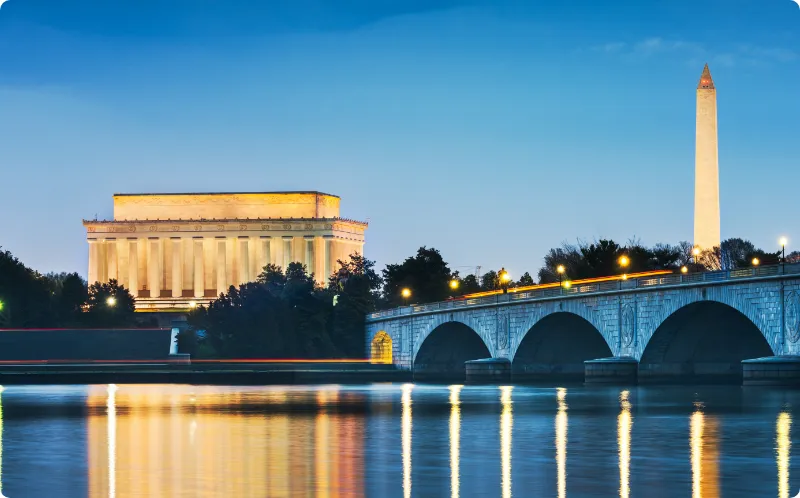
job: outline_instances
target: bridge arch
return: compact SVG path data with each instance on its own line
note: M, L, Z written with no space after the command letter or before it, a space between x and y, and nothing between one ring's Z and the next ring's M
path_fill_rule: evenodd
M534 322L521 338L512 358L512 374L515 380L536 380L560 378L567 380L584 380L584 361L613 356L612 350L603 334L590 321L576 313L564 311L559 311L547 315Z
M701 378L709 380L740 380L742 375L741 360L772 355L778 350L765 336L760 327L747 315L746 311L716 300L698 300L681 306L666 317L653 332L646 344L640 358L639 373L640 381L685 378Z
M383 330L379 330L374 336L371 342L370 353L370 360L372 363L385 364L393 364L393 342L391 337Z
M414 378L418 380L448 380L463 381L465 377L465 362L469 360L488 358L492 357L491 348L480 334L472 328L460 321L447 321L436 326L424 337L416 350L412 367Z

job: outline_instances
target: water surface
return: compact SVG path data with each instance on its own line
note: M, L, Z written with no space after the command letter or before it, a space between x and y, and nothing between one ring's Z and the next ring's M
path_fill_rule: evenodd
M409 385L238 387L159 385L8 387L0 395L0 489L6 497L361 497L615 497L791 497L800 489L800 472L791 457L798 428L793 427L793 410L800 402L799 392L760 388L722 387L641 387L628 389L580 386L563 388Z

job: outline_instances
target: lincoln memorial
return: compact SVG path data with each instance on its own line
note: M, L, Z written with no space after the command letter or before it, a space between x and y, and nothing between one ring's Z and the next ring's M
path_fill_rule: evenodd
M137 310L185 310L195 305L208 302L230 287L255 280L265 266L270 263L286 268L290 262L302 262L321 285L338 268L336 262L354 253L362 254L367 223L341 218L339 214L340 197L318 192L270 192L253 193L114 194L114 220L84 220L89 246L89 283L104 282L115 279L131 291L136 300Z

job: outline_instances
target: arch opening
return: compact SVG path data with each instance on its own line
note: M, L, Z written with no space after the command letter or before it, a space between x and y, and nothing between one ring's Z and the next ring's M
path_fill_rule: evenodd
M742 378L742 360L773 355L772 349L758 327L741 312L725 304L713 301L701 301L684 306L672 314L656 329L643 352L639 366L639 380L652 381L702 380L716 382L740 382Z
M512 376L515 381L564 380L583 381L585 376L584 361L614 356L602 335L590 322L576 314L565 312L557 312L541 319L527 331L515 353L512 364Z
M371 342L371 350L370 359L372 364L392 364L393 360L392 341L391 337L384 331L379 331L373 338Z
M466 374L465 362L471 360L491 358L491 353L481 337L473 329L459 322L447 322L435 328L423 342L418 351L413 366L413 373L415 380L441 380L464 381Z

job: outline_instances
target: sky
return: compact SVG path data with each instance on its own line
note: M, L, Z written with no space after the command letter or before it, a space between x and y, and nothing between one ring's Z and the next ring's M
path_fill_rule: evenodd
M797 137L800 112L800 7L790 0L655 0L651 1L549 0L162 0L145 2L96 0L10 0L0 6L0 245L40 272L77 271L86 276L88 251L81 219L111 218L113 193L164 192L316 190L340 195L343 217L369 221L364 253L379 266L402 261L422 245L439 249L450 266L463 274L505 267L515 276L539 270L546 250L566 242L638 238L644 243L691 241L693 230L695 92L704 63L709 63L718 97L722 237L744 237L769 250L783 234L800 246L800 141Z

